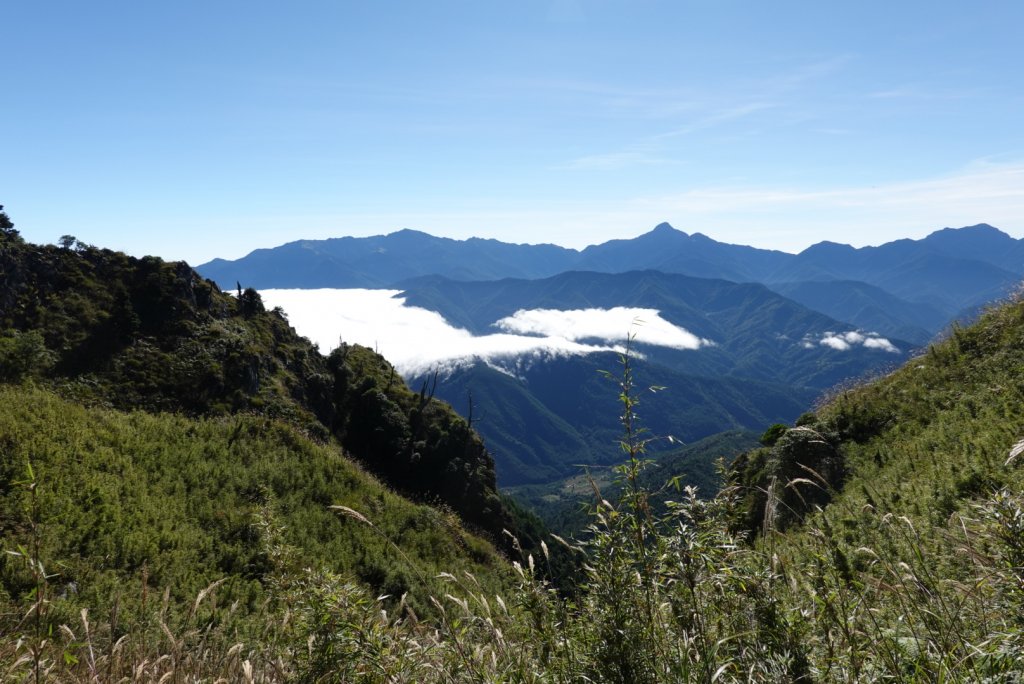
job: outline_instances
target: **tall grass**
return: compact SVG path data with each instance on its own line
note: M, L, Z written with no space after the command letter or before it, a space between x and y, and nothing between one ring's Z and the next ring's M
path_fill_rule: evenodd
M650 493L641 485L646 439L635 414L638 401L626 357L619 381L624 430L618 496L608 501L595 483L587 532L578 539L550 538L539 554L510 559L510 583L487 582L465 567L429 572L377 518L385 513L335 503L334 513L386 547L384 564L413 578L398 595L375 595L349 573L328 568L291 544L271 505L260 506L252 526L268 570L261 577L265 600L252 607L220 600L232 579L218 579L176 609L169 590L151 595L145 578L130 616L122 612L116 599L71 614L72 597L62 595L50 572L60 558L46 558L37 493L25 498L32 522L5 551L24 566L24 591L3 601L0 677L3 681L174 682L613 682L617 683L810 682L1024 682L1024 498L1018 485L1016 440L1005 427L975 430L988 446L1002 439L999 454L985 453L976 460L1006 472L979 470L981 480L958 473L962 496L949 508L938 498L916 513L922 499L899 500L885 465L897 443L878 441L885 430L895 430L909 449L967 439L940 421L891 422L885 406L855 396L838 409L863 439L849 450L854 468L875 478L855 480L827 506L800 511L796 525L783 533L769 524L756 539L734 529L743 492L728 488L709 501L685 486L664 509L649 505ZM559 592L543 577L551 543L578 557L582 569L572 592ZM899 461L899 472L941 473L947 467L937 454L909 464ZM993 411L977 406L964 388L952 414ZM945 376L953 352L942 346L931 363ZM906 415L922 417L925 399L913 396ZM926 392L914 385L877 390L889 394ZM39 492L31 472L17 486ZM949 343L969 347L973 332ZM998 381L995 375L981 375L985 388Z
M577 595L565 598L539 578L540 557L513 563L518 585L505 596L488 592L471 573L440 574L445 593L428 597L437 617L422 620L403 597L375 597L350 579L320 568L304 567L296 550L287 548L273 522L266 519L262 536L277 570L268 580L269 598L252 618L261 628L242 636L229 618L239 607L218 602L221 580L200 591L182 617L174 618L168 608L169 592L141 599L147 612L129 625L119 624L117 603L97 613L83 609L73 620L53 621L61 601L29 549L16 552L36 568L36 590L15 607L22 617L0 643L0 677L3 681L448 682L1017 682L1024 671L1024 498L1004 490L976 506L973 517L958 517L946 532L956 571L950 573L950 559L927 549L909 520L877 513L879 547L857 549L854 559L844 555L826 518L806 531L807 544L798 555L771 555L766 544L748 545L728 531L730 498L702 500L686 489L666 514L641 521L631 501L602 502L595 507L590 539L580 542L561 541L586 559ZM633 530L636 524L647 525L642 543Z

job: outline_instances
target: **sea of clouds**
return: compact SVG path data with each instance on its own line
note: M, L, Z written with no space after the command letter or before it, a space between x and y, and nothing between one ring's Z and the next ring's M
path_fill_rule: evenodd
M715 344L665 320L656 309L624 307L565 310L544 309L522 310L493 322L494 333L479 335L453 325L437 312L408 305L400 290L351 289L272 289L260 291L267 308L282 307L297 332L317 344L323 353L328 353L343 342L371 347L386 357L404 377L411 378L438 370L445 372L480 361L512 375L539 360L604 352L623 352L629 336L634 335L639 344L694 351ZM826 347L841 353L858 347L894 353L901 351L887 339L870 331L829 332L804 337L799 344L806 349Z
M268 289L260 293L267 308L281 307L299 334L308 337L326 354L343 342L358 344L375 349L389 360L404 377L414 377L439 369L443 371L480 361L507 372L536 360L609 351L622 352L629 336L635 333L641 343L692 351L715 343L665 321L657 310L628 307L604 309L558 310L545 309L521 310L494 323L495 333L478 335L454 326L436 312L408 305L399 290L341 289Z

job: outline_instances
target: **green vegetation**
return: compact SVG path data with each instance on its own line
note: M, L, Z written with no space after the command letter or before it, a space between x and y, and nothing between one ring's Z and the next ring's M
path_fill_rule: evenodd
M755 447L758 443L757 433L734 429L664 452L651 455L650 461L639 475L640 483L651 492L652 503L656 506L663 506L664 501L680 497L681 485L692 486L701 498L713 498L721 488L723 481L719 468L722 462L729 463L741 454ZM505 488L506 492L539 516L551 531L565 537L580 535L592 521L590 509L596 496L616 501L621 494L621 488L616 481L614 466L602 467L591 467L577 475L545 485L527 485Z
M249 681L420 682L751 682L1016 682L1024 671L1024 506L1013 421L1021 412L1021 346L1005 344L1024 335L1024 302L998 309L889 378L845 392L737 464L732 476L747 481L704 501L689 487L661 511L642 482L647 434L629 420L623 442L627 463L615 471L619 497L593 503L589 533L578 541L551 540L583 560L575 592L561 595L537 575L547 562L548 545L515 565L515 587L488 586L478 571L456 566L411 584L408 596L376 599L344 570L332 570L288 544L289 526L279 518L256 525L264 572L250 583L265 600L254 607L255 622L240 623L220 594L234 590L229 582L200 590L195 601L178 601L178 615L138 598L131 628L115 626L109 599L82 586L73 594L26 559L57 567L48 550L48 501L38 469L32 482L14 483L23 512L17 555L9 555L8 568L21 568L21 586L5 612L20 640L6 641L0 654L7 678L29 680L39 671L52 680L182 677ZM791 511L784 525L770 515L758 536L750 537L736 526L745 514L744 497L761 469L779 479L823 455L841 462L842 488L831 487L830 503L814 507L803 490L814 485L814 474L792 478L784 487L804 492L805 508ZM422 567L419 549L370 500L334 509L343 519L329 521L380 539L402 568ZM87 414L93 423L176 420L109 412ZM991 414L969 419L975 396L986 396ZM919 439L932 446L934 458L912 460ZM193 426L203 444L218 420ZM938 481L938 496L914 487L928 480ZM881 497L898 485L906 498L885 502ZM96 598L84 619L74 613L89 597ZM950 471L950 490L942 492L941 467ZM40 438L39 447L57 438L53 427ZM623 398L635 396L624 381ZM60 414L68 407L51 397Z
M395 489L420 501L447 507L500 544L505 544L504 529L517 530L517 521L504 509L496 490L493 462L479 438L447 405L434 399L432 391L412 392L384 359L367 348L345 345L326 357L291 328L280 310L266 311L256 290L238 286L238 297L228 296L183 263L166 263L152 256L140 259L86 245L66 235L59 246L37 246L24 242L3 212L0 236L0 382L31 378L55 388L62 396L90 405L207 417L246 414L285 420L319 442L335 440L349 454Z
M273 565L261 541L261 528L271 520L284 529L280 541L302 551L304 562L351 576L373 591L398 597L443 570L466 569L495 586L505 563L489 544L465 531L456 514L412 503L387 490L330 445L317 445L285 422L253 415L203 419L81 407L38 388L0 387L0 482L5 483L0 504L0 531L5 539L38 545L37 557L55 576L53 581L66 596L67 609L105 604L118 594L124 603L141 594L141 574L154 590L170 589L172 606L182 606L212 581L230 578L219 590L221 601L240 601L248 613L264 598L263 584ZM32 588L16 557L0 558L0 596L20 597ZM377 533L334 514L329 505L347 506L374 515ZM385 538L399 544L404 555L396 555ZM429 605L414 604L417 610L430 611ZM423 600L419 589L409 601ZM32 480L31 489L17 483Z
M25 287L44 294L50 286L10 252L25 248L9 226L0 238L0 262L18 288L3 291L4 371L20 382L0 386L0 677L3 681L478 682L1019 682L1024 676L1024 438L1024 300L1007 303L878 382L844 390L791 427L769 428L761 446L735 460L724 489L709 500L687 486L658 500L646 458L650 435L637 421L637 390L628 357L618 378L624 464L592 489L588 529L576 539L550 537L510 563L465 528L453 511L409 503L348 460L342 446L370 465L383 452L401 490L414 488L401 471L440 454L469 465L476 454L471 431L433 403L430 384L413 393L369 350L346 347L327 359L311 353L301 374L284 362L305 343L286 335L270 345L277 322L251 294L245 306L213 292L210 307L179 308L162 334L133 332L104 357L89 339L111 308L98 307L93 322L79 318L87 307L64 292L75 315L33 308ZM232 328L250 342L258 380L224 371L227 357L210 351L229 394L211 391L203 416L146 364L127 374L119 362L146 346L167 364L184 363L189 327L216 347L218 328ZM175 280L173 264L144 266L69 243L68 248L37 248L36 262L61 270L58 252L126 264ZM125 411L94 404L119 405L120 382L126 394L175 405L177 412ZM557 574L556 548L579 561L573 588L559 590L544 576ZM436 497L465 496L460 478L486 479L486 472L459 465L442 471L454 481ZM307 371L322 371L322 396L307 381ZM152 394L142 391L141 377L158 383Z
M963 512L971 499L1021 484L1016 461L1006 463L1007 450L1023 436L1019 417L1024 409L1024 305L1018 300L988 312L974 327L954 328L947 340L935 345L897 371L872 383L838 392L815 413L800 417L795 428L780 436L775 445L748 453L734 465L733 482L741 486L748 500L745 509L750 527L759 527L770 490L790 489L790 503L800 515L814 507L792 503L801 497L829 497L842 490L828 510L832 516L841 516L854 539L866 528L859 520L870 509L908 516L924 527L942 526L953 514ZM797 476L809 481L792 486L787 483Z
M464 409L472 396L474 425L482 434L502 473L499 482L503 487L548 483L577 475L582 464L601 468L616 465L619 455L614 448L619 427L607 418L618 413L614 395L599 372L616 364L614 352L542 361L522 370L523 381L481 364L473 368L456 370L439 383L438 394L458 409ZM647 402L642 413L645 424L655 433L694 443L728 429L759 428L766 424L796 418L814 400L814 392L743 379L686 375L647 360L636 369L642 383L668 386L664 400ZM666 440L652 445L652 453L659 461L676 448Z

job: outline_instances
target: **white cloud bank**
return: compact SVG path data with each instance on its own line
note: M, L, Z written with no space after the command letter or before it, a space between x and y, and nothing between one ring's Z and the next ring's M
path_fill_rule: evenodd
M464 329L454 327L438 313L421 308L408 306L398 290L336 289L272 289L260 291L266 307L281 307L298 333L311 339L325 353L337 347L342 341L374 348L386 357L406 378L438 369L450 369L479 360L506 372L513 372L534 360L610 351L621 351L629 333L636 333L639 343L682 349L697 349L712 343L664 320L657 310L621 307L610 309L520 311L495 323L499 333L477 336Z
M624 328L623 321L631 322L638 327L632 331L637 334L638 341L646 344L685 350L694 350L714 344L710 340L699 338L683 328L674 325L663 319L657 310L621 307L609 309L557 310L547 309L519 310L513 316L502 318L494 324L497 328L511 333L560 338L575 341L591 339L619 342L625 342L632 326L628 324Z
M900 353L899 349L888 340L872 332L852 331L837 333L829 331L824 333L816 343L812 337L805 337L802 343L802 347L810 349L819 346L825 346L838 351L847 351L856 346L860 346L870 349L875 349L893 353Z

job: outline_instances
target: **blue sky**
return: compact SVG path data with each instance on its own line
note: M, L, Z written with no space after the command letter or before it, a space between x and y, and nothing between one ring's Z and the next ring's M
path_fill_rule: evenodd
M574 247L644 233L661 221L720 240L797 251L824 238L859 245L924 235L937 228L989 222L1017 237L1024 237L1024 2L785 2L599 0L375 2L38 2L0 4L3 30L0 199L26 239L50 243L66 232L95 245L199 263L301 238L380 234L407 227L458 238L475 235L519 242L552 242Z

